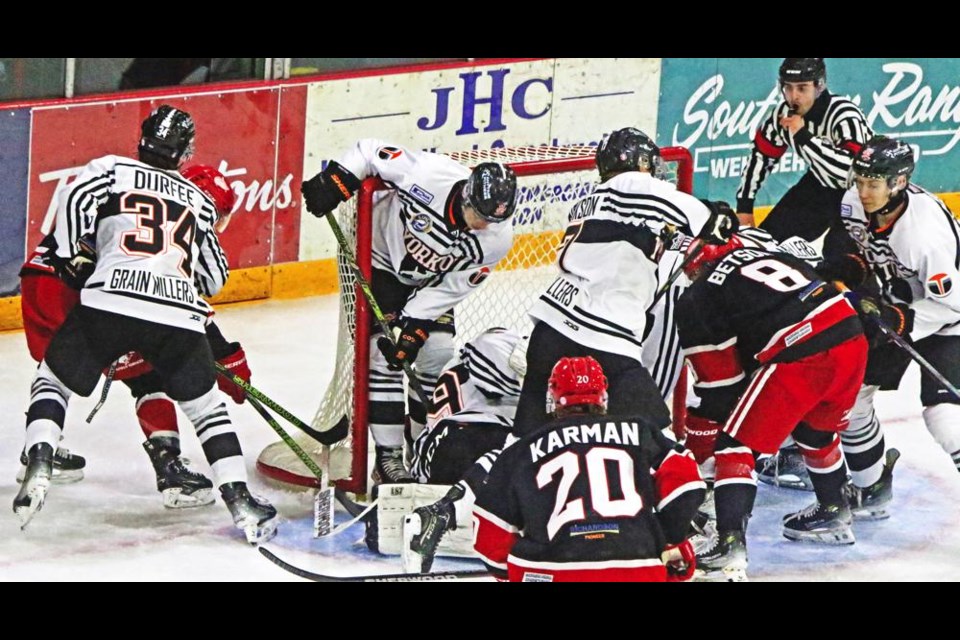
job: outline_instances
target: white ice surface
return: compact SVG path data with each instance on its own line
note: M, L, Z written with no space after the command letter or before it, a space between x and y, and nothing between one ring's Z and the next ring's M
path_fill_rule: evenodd
M263 558L234 528L223 502L195 510L163 509L127 388L115 384L104 407L90 425L84 421L99 395L99 389L89 398L74 398L69 409L63 444L88 458L85 480L76 484L52 486L43 509L23 532L12 510L29 387L35 369L21 332L0 333L0 526L0 581L301 581ZM855 525L858 542L851 547L829 547L789 542L778 534L781 515L807 505L813 494L761 487L747 536L752 581L955 581L960 577L960 475L927 432L919 413L919 372L912 366L900 391L879 394L878 412L886 429L888 446L898 446L903 456L897 468L892 519ZM330 296L284 301L267 301L219 307L217 319L228 339L241 341L249 357L255 386L305 421L310 421L331 374L336 342L336 299ZM253 468L261 448L279 439L252 408L228 404L241 437L253 490L272 500L284 519L278 537L268 547L287 560L316 572L341 574L400 573L399 558L372 555L362 544L360 524L333 539L318 541L311 534L312 493L285 491L264 482ZM193 430L181 415L182 447L196 469L210 473ZM440 559L435 569L478 568L476 564ZM296 429L281 420L288 432Z

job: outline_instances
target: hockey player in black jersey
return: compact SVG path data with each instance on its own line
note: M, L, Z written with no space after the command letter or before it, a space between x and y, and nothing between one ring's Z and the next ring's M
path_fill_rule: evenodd
M372 321L370 359L371 391L369 430L376 444L374 481L390 483L414 481L404 462L404 406L403 365L413 365L418 381L429 398L443 366L453 357L456 327L453 308L473 292L511 248L513 240L512 216L517 200L516 174L506 165L487 161L471 169L442 154L416 151L375 139L360 140L337 161L330 161L324 170L303 183L302 191L307 211L321 218L352 197L365 177L379 176L390 190L375 206L372 245L373 266L371 282L374 298L392 326L401 329L396 345L382 335L379 323ZM410 394L411 441L425 422L426 410L419 398Z
M111 155L91 160L59 198L54 229L57 256L69 264L68 271L86 271L80 299L49 344L32 385L25 434L27 469L12 507L24 528L42 507L51 482L53 455L62 431L68 403L74 392L86 397L95 389L104 368L128 352L139 352L161 377L163 389L193 423L221 494L237 526L251 543L265 542L276 533L277 510L249 492L242 450L221 392L217 389L215 361L204 329L211 309L203 297L219 292L228 277L227 262L215 231L217 216L215 201L177 171L193 150L195 126L189 113L161 104L142 123L137 160ZM93 237L97 261L90 260L80 239Z
M591 357L568 357L556 362L549 380L549 421L506 448L495 462L485 485L479 490L474 508L476 551L498 579L514 582L571 582L656 581L688 579L692 573L692 548L686 539L692 519L706 491L692 454L662 434L659 424L641 414L633 416L607 416L607 383L600 364Z
M726 246L707 246L685 269L694 282L681 296L676 313L681 344L693 372L700 406L690 411L699 418L700 429L718 434L713 448L716 462L714 493L718 538L714 546L698 554L698 564L705 580L747 580L746 529L755 498L754 453L773 453L789 433L799 443L818 499L810 508L784 518L782 533L786 538L838 544L853 543L852 518L845 490L847 473L841 453L838 433L845 428L865 371L867 344L857 313L836 287L822 280L806 262L787 253L755 247L744 235L735 235Z

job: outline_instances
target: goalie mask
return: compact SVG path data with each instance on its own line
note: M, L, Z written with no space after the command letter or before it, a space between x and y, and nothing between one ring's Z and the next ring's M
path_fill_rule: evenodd
M472 171L462 190L463 205L471 207L481 219L494 223L502 222L510 218L516 208L517 200L517 179L514 170L509 166L496 162L485 162L476 166Z
M194 149L195 127L193 119L189 114L168 105L160 105L141 124L141 136L138 148L141 161L164 169L176 169L193 155Z
M562 357L553 368L548 384L546 410L548 414L568 413L571 407L585 408L583 412L606 414L608 403L608 382L600 364L593 357Z
M233 190L223 174L211 166L207 165L193 165L182 170L181 174L193 183L212 199L217 211L217 221L215 225L217 232L221 233L226 230L231 215L236 202L236 194Z
M879 215L887 213L903 202L909 182L915 167L913 151L908 144L898 139L878 135L869 140L855 155L848 175L847 188L856 186L866 214ZM876 185L858 185L857 177L865 181L881 180L887 189L876 189Z

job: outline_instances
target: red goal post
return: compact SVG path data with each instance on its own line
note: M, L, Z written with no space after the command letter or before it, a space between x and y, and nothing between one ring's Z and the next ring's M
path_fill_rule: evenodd
M595 146L535 146L454 152L449 155L467 166L493 160L510 164L518 175L518 206L513 218L515 229L514 246L486 281L455 310L458 347L491 326L505 326L529 334L530 324L526 311L555 275L555 251L565 227L570 206L596 187ZM370 309L342 252L338 252L338 273L340 282L338 344L334 373L311 425L321 431L348 424L349 436L329 449L303 433L295 439L343 490L361 494L367 491L369 456L367 420L369 395L367 383L370 350ZM355 198L338 209L336 217L348 241L355 243L354 250L359 268L366 278L371 278L372 209L378 192L386 188L378 178L364 180ZM313 488L321 484L282 440L266 447L258 457L257 469L266 479ZM679 190L692 193L693 164L690 152L684 147L666 147L661 149L667 179L676 183ZM685 409L686 381L685 366L673 396L674 425L682 424Z

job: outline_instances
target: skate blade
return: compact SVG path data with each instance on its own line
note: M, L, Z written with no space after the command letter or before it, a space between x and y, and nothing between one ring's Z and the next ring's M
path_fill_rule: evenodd
M697 569L694 574L692 581L697 582L749 582L745 568L726 568L718 570L707 570Z
M789 540L801 542L809 542L830 545L853 545L856 541L852 529L848 529L839 531L809 532L799 532L791 529L783 528L782 535Z
M779 479L758 475L758 480L767 485L782 488L801 491L807 491L812 492L813 488L811 484L805 483L795 476L780 476Z
M275 537L277 533L277 519L274 518L259 525L250 525L243 528L244 533L248 543L255 546L266 543Z
M854 520L861 521L875 521L884 520L890 518L890 513L884 508L879 509L865 510L852 510L852 513Z
M60 470L55 467L53 469L52 484L61 485L75 483L81 481L84 477L84 473L83 469L67 470ZM25 477L27 467L22 465L16 475L16 481L21 484Z
M209 505L216 501L211 489L198 489L191 493L184 493L181 488L170 488L162 491L163 504L165 508L174 509L182 509L191 508Z
M24 530L36 514L42 509L50 482L49 478L35 480L34 484L27 493L27 497L31 500L29 504L14 506L14 512L21 524L20 529Z

